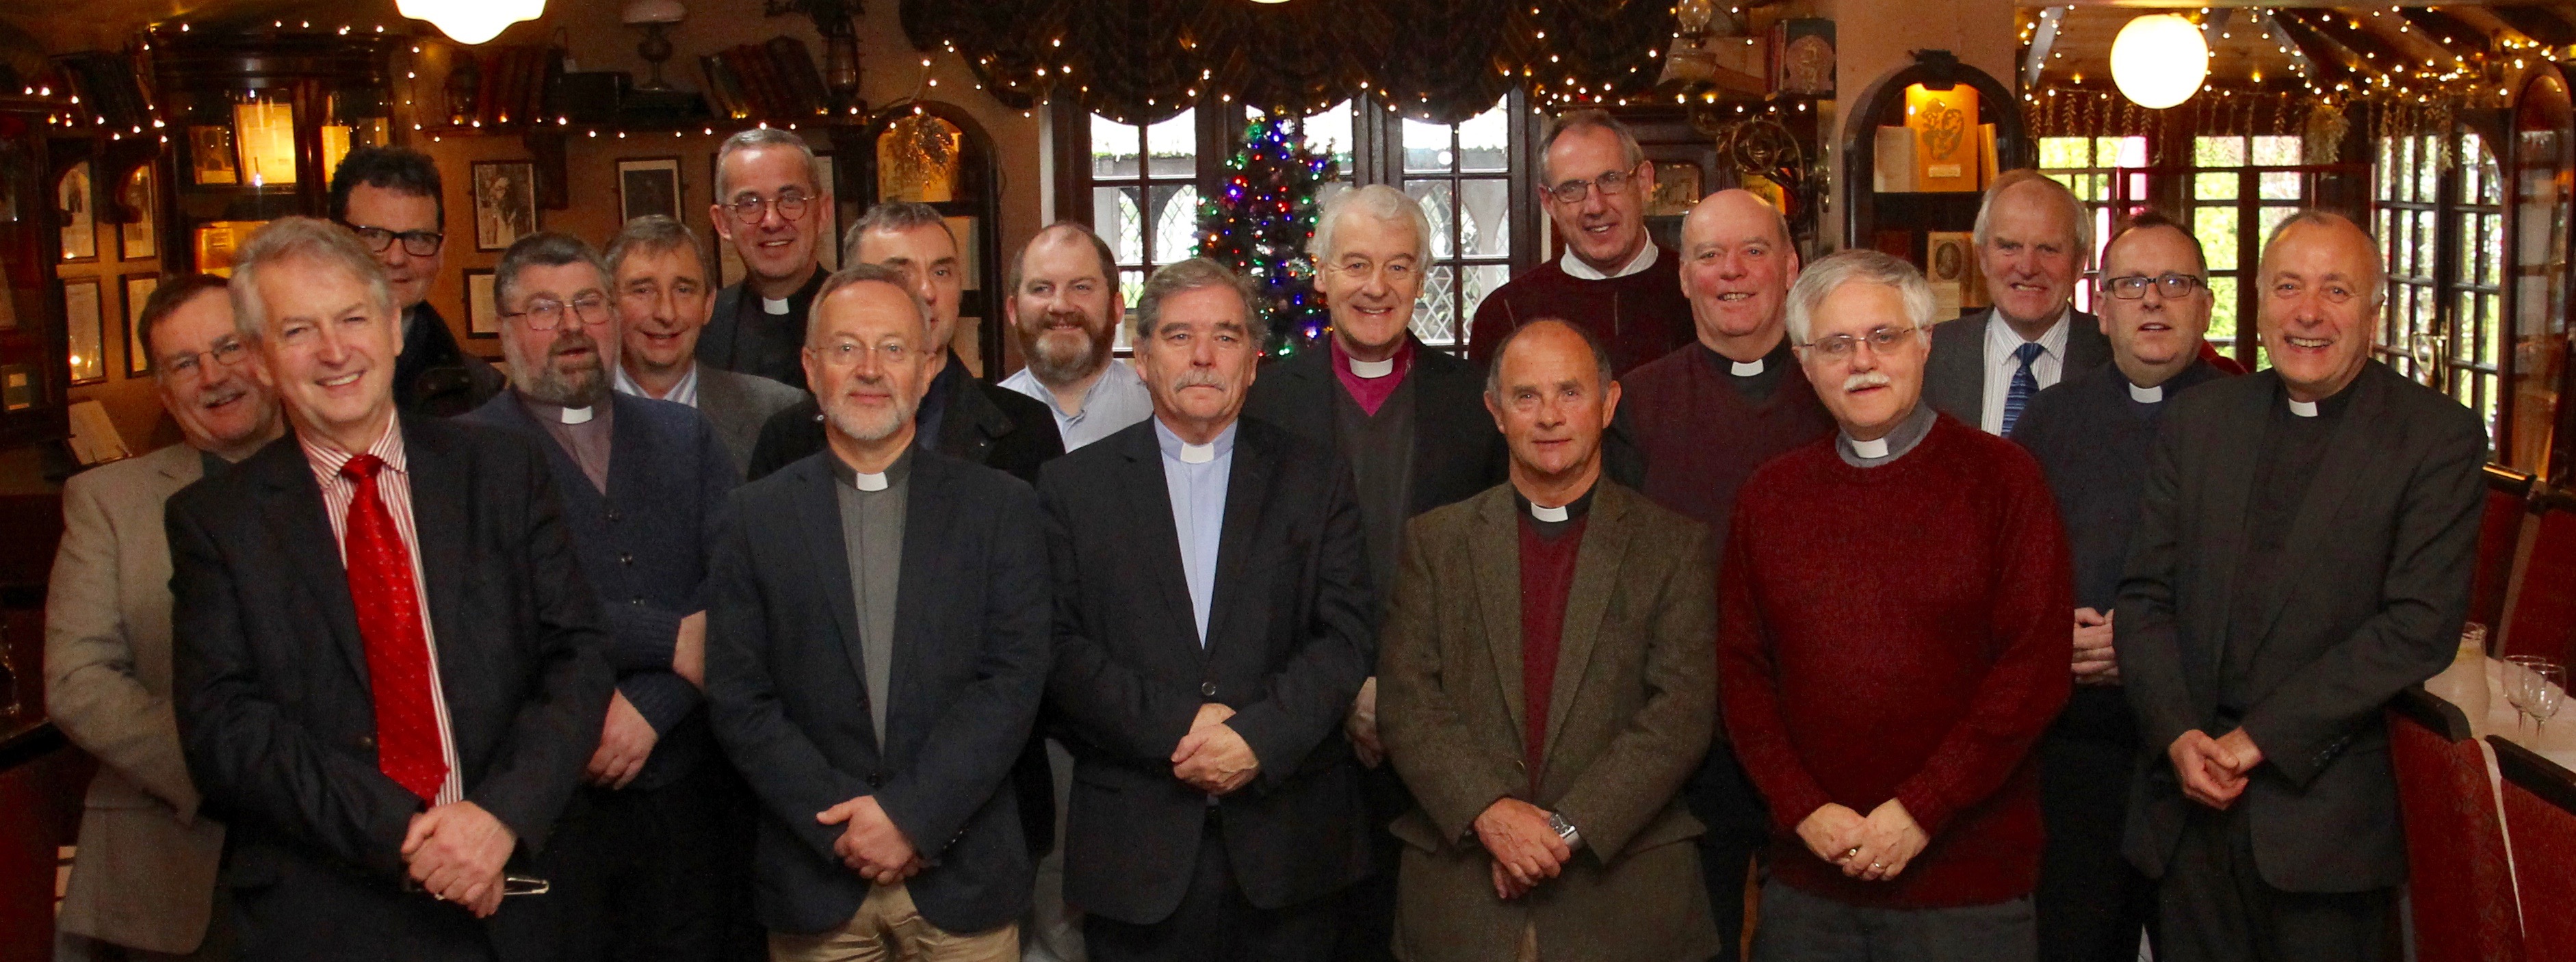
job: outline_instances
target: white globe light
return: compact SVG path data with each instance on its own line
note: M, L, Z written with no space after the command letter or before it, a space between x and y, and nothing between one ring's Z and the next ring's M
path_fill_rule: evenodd
M543 13L545 0L397 0L397 10L404 17L427 21L460 44L475 45L487 42L513 23L536 18Z
M2209 49L2199 27L2178 14L2141 15L2127 23L2115 38L2111 53L2111 68L2114 81L2123 95L2144 108L2163 110L2186 101L2200 88L2208 72Z

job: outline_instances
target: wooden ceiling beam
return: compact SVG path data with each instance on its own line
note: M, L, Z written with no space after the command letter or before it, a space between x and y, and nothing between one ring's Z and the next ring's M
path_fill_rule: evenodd
M2489 51L2493 45L2492 37L2484 30L2442 11L2419 7L2400 7L2398 13L2423 39L2442 47L2458 58Z
M2576 25L2547 6L2493 6L2484 8L2486 12L2508 26L2545 46L2560 47L2576 42Z
M2041 11L2034 26L2032 39L2021 74L2021 87L2026 90L2036 89L2058 38L2066 7L2050 7Z
M2411 58L2370 31L2356 26L2354 20L2339 11L2327 10L2285 10L2281 14L2312 30L2353 54L2365 64L2384 71L2393 65L2407 63Z
M2306 79L2323 89L2337 82L2351 80L2354 75L2344 62L2344 51L2313 31L2275 11L2258 13L2275 43L2287 50L2296 70L2304 73Z

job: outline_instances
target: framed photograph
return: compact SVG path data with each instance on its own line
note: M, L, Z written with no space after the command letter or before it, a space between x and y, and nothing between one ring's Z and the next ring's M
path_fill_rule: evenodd
M154 360L143 341L140 318L144 305L157 288L158 276L152 274L128 275L123 281L126 357L126 372L129 377L140 377L150 374L154 367Z
M815 255L822 268L827 272L837 270L841 263L841 248L844 240L839 233L836 196L833 202L808 211L807 217L817 218ZM729 286L743 281L745 268L735 247L718 235L713 240L718 250L720 286ZM822 189L827 193L834 193L833 185L836 181L834 158L827 154L818 154L817 159L822 177ZM714 196L714 164L711 158L710 199L722 204L723 198Z
M499 161L495 162L476 162L471 165L476 251L496 251L505 249L520 237L538 231L538 219L533 180L533 163L526 161Z
M94 261L98 255L96 231L95 195L91 161L81 161L71 166L56 183L56 205L61 219L60 236L62 259L66 262Z
M1686 216L1702 197L1702 169L1696 161L1658 161L1654 162L1655 189L1647 204L1647 216Z
M188 127L190 170L194 183L201 185L233 185L239 182L236 149L231 128L226 124Z
M147 163L133 168L119 185L116 198L119 206L120 258L127 261L157 259L157 234L154 173L152 164Z
M622 223L644 216L659 215L680 219L680 200L683 195L680 187L679 162L677 158L618 160L617 165Z
M500 319L495 292L495 275L492 269L468 269L463 273L466 284L466 304L469 323L469 336L475 338L498 338Z
M62 281L68 339L68 363L71 385L102 383L106 378L101 282L96 278L80 278Z

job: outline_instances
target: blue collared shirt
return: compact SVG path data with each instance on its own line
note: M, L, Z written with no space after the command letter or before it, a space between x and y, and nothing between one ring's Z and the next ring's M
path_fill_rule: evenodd
M1153 422L1165 476L1186 582L1202 647L1206 644L1232 458L1239 423L1229 424L1209 446L1187 445L1156 417ZM1210 456L1199 464L1185 459L1185 447L1190 455L1205 451Z

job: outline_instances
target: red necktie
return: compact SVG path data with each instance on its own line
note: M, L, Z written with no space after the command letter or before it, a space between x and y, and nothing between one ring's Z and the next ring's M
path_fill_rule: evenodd
M345 463L340 472L355 483L355 492L346 514L344 551L349 586L364 647L375 709L380 771L426 801L434 799L447 774L432 698L429 653L410 555L379 495L375 477L386 463L371 454L358 454Z

